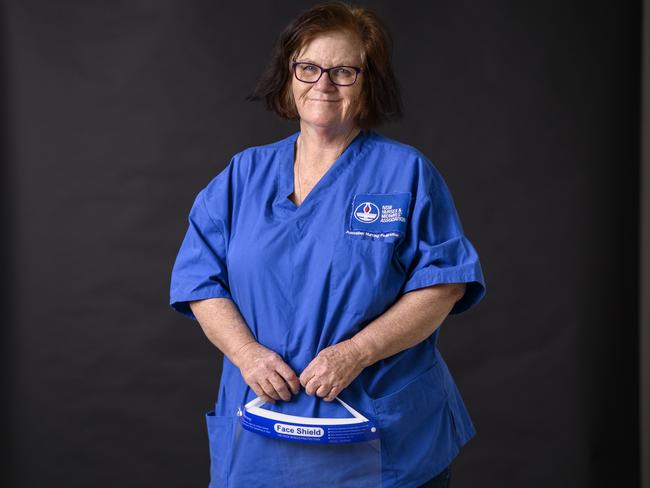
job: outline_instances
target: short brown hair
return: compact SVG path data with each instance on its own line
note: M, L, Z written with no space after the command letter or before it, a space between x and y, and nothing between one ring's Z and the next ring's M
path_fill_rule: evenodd
M377 15L371 10L338 1L329 1L318 4L304 11L288 24L277 39L270 63L252 93L245 98L250 101L264 99L268 109L289 120L299 120L299 115L291 92L290 83L292 73L289 68L290 58L314 38L323 33L335 31L347 31L357 36L362 46L362 58L365 80L360 110L356 119L357 125L363 129L370 129L402 116L402 102L397 82L392 68L391 59L393 42L390 34Z

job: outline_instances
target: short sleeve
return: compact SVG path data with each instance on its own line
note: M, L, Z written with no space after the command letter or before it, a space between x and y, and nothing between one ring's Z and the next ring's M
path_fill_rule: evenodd
M401 260L408 275L402 293L433 285L445 283L466 283L467 287L464 295L451 309L450 314L461 313L480 301L486 293L485 282L477 251L465 235L450 192L443 178L430 161L424 159L420 161L415 204L408 224L408 231L400 253Z
M229 179L230 165L197 194L189 213L189 224L172 268L170 290L170 305L176 311L196 320L189 306L190 301L212 298L231 298L226 262L227 243L229 238L230 222L229 214L230 188Z

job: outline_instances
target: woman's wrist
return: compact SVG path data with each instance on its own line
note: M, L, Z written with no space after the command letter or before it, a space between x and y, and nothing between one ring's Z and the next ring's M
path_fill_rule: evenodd
M247 350L251 347L252 344L257 344L257 341L251 340L238 347L235 352L231 356L231 361L236 367L241 368L241 364L243 356Z
M373 349L373 345L369 344L367 340L363 337L359 337L359 333L357 335L349 339L349 341L356 352L357 357L355 358L358 364L363 368L365 368L371 365L376 361L373 357L372 351Z

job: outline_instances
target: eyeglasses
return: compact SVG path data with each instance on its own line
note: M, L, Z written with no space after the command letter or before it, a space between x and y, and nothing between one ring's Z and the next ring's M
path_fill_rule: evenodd
M300 81L307 83L317 83L325 71L327 73L332 83L339 86L348 86L355 83L359 73L363 72L364 68L349 66L337 66L329 68L323 68L315 64L303 62L292 62L292 68L296 78Z

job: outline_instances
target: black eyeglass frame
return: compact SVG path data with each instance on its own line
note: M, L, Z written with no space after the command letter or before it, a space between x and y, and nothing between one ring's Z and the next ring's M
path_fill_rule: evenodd
M359 73L365 72L365 69L360 67L341 65L328 68L324 68L316 64L308 62L304 62L292 61L291 68L297 80L306 83L317 83L321 78L323 73L326 72L329 78L332 83L338 86L350 86L355 84L358 78ZM320 69L320 73L318 78L313 81L306 81L299 79L295 67L299 64L304 64L314 66ZM330 71L339 68L349 68L355 71L355 79L351 82L353 83L345 84L336 83L332 78Z

